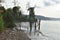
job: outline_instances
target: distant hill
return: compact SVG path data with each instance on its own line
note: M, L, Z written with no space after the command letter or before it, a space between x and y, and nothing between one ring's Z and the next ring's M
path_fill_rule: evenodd
M35 17L40 20L44 20L55 21L60 21L60 18L57 18L47 17L39 15L36 15Z

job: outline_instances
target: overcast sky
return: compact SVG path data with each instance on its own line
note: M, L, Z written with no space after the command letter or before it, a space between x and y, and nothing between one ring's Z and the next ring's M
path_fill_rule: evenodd
M18 2L17 1L17 6L21 6L21 8L24 14L28 14L27 10L26 5L29 1L30 5L30 7L34 7L36 5L39 7L35 7L35 14L37 15L41 15L49 17L53 17L60 18L60 0L17 0ZM5 8L13 7L14 6L13 1L15 0L5 0L5 3L2 4L6 7ZM24 9L23 10L23 8L24 8Z

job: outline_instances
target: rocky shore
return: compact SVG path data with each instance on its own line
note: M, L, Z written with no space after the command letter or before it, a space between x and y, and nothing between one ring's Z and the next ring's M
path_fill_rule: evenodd
M17 30L6 29L1 33L0 34L0 40L31 40L27 35L26 33L23 32L25 31Z

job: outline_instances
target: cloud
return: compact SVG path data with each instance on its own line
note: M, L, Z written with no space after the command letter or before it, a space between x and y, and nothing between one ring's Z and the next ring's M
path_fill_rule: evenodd
M44 2L45 6L49 6L51 4L48 2Z
M60 0L52 0L52 1L57 3L55 4L60 3Z
M44 0L44 5L47 6L53 5L60 4L60 0Z
M48 17L60 18L60 4L57 4L57 5L44 7L37 9L35 9L35 14L38 15L42 15Z
M56 5L56 2L52 0L44 0L44 5L47 6Z

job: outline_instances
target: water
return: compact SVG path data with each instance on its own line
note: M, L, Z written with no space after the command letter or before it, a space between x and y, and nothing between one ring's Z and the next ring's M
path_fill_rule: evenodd
M41 31L46 35L54 39L55 40L60 40L60 21L42 21L41 24Z
M24 30L26 29L26 31L25 31L27 34L31 39L32 40L60 40L60 21L41 21L41 30L40 30L43 34L43 36L40 32L39 34L39 31L35 32L35 35L34 32L34 28L33 26L33 30L30 36L29 32L29 26L28 22L24 23L21 24L25 26L26 26ZM38 26L37 25L37 27L38 27Z
M36 32L35 36L32 31L31 37L30 35L29 37L33 40L60 40L60 21L41 21L41 30L40 30L44 35L44 36L38 32Z

